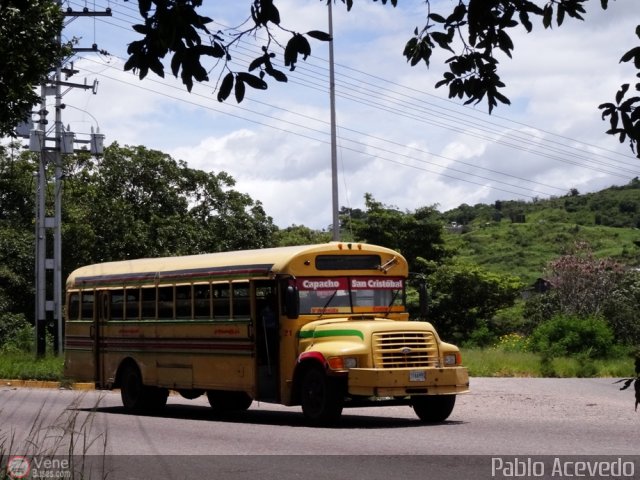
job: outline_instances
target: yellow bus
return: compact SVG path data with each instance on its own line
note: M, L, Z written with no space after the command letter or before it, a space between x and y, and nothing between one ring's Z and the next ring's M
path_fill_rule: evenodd
M409 404L423 422L443 422L454 408L456 395L468 392L469 380L458 348L441 340L431 324L425 321L410 321L404 305L409 266L401 254L383 247L357 243L332 242L327 244L272 248L177 257L138 259L83 266L71 273L66 283L65 376L75 381L95 382L96 389L120 389L124 408L140 412L164 407L170 389L191 400L206 393L211 407L218 410L245 410L253 400L300 406L308 421L318 424L336 421L346 406Z

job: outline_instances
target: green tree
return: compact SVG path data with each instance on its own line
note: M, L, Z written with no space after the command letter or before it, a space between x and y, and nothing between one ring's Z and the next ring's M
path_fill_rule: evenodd
M608 258L599 259L595 258L589 246L584 243L577 243L571 252L549 262L545 277L554 285L547 293L532 296L525 304L524 315L529 321L529 327L534 328L558 316L573 318L604 318L608 323L617 341L629 345L637 345L640 341L640 327L637 320L637 313L640 309L640 274Z
M15 330L11 327L33 317L33 275L34 255L33 251L34 181L35 162L31 161L31 155L25 152L13 158L5 148L0 148L0 328L7 335Z
M67 50L57 42L57 36L61 31L63 23L63 15L56 2L49 0L0 0L0 7L0 84L0 97L2 101L0 112L0 136L11 136L16 126L28 118L33 107L41 100L34 88L44 80L47 74L64 55Z
M599 259L595 258L589 245L583 242L577 242L569 253L549 262L545 276L553 285L553 290L556 296L559 313L571 315L596 316L601 315L609 297L622 280L625 270L622 265L608 258Z
M63 277L78 266L105 261L152 256L189 254L271 246L276 228L259 203L234 188L234 180L224 172L216 174L193 169L163 153L141 147L124 147L114 144L105 149L104 157L98 162L86 153L66 157L66 177L63 193L62 247ZM35 181L33 175L38 163L28 151L12 157L6 149L0 149L0 333L20 330L23 320L33 321L34 308L33 276L34 254L33 250Z
M415 273L427 273L435 262L439 262L450 255L445 247L442 224L439 213L432 207L423 207L411 212L402 212L393 207L387 206L375 200L371 194L365 194L365 201L366 211L362 214L343 218L342 228L353 233L355 240L380 245L400 251L409 263L410 270Z
M490 322L498 310L512 306L518 297L523 286L520 280L515 277L491 273L475 265L457 263L440 265L436 271L427 278L430 292L430 301L428 318L436 327L439 333L444 339L456 342L466 341L477 328Z
M76 160L65 187L65 243L77 246L67 259L68 264L78 264L148 256L179 255L262 247L271 244L275 227L259 202L255 202L247 195L233 189L235 182L225 171L216 174L188 168L185 162L175 160L166 154L140 146L124 147L113 144L106 148L104 156L98 164L80 155Z
M246 87L267 89L266 77L283 82L288 80L286 74L275 67L277 56L274 50L282 49L284 67L294 70L300 56L305 60L311 53L310 39L329 41L328 34L318 31L300 33L286 27L274 0L251 0L250 16L244 25L236 30L211 34L206 25L213 20L196 14L196 9L203 4L203 0L144 0L137 3L144 23L132 27L144 37L131 44L125 69L136 71L142 79L151 71L163 77L164 68L160 60L170 53L172 74L180 76L187 89L191 89L194 81L208 81L209 72L201 63L202 57L211 57L221 65L218 82L218 99L223 102L234 90L236 101L242 101ZM434 50L438 48L452 53L446 62L448 69L435 87L448 86L450 98L466 99L466 104L486 101L490 113L499 103L510 104L509 99L500 91L506 86L499 74L500 56L512 57L515 46L510 34L516 27L532 32L536 19L545 28L562 25L567 18L582 20L588 0L548 0L537 2L529 0L462 0L438 3L426 0L426 25L416 28L404 48L403 54L412 66L423 63L428 67ZM625 97L631 89L631 83L625 83L620 88L613 102L600 105L603 118L609 118L610 128L606 133L618 136L621 142L627 140L640 158L637 148L640 135L640 96ZM230 65L234 48L244 37L255 37L259 30L267 39L262 48L262 53L251 62L247 71L233 71ZM633 62L640 79L640 45L622 54L620 62ZM272 34L274 29L291 35L285 45L276 40ZM209 44L203 45L199 32L209 34ZM354 4L353 0L341 0L350 11ZM381 0L382 4L397 5L397 0ZM600 0L600 8L607 9L609 0ZM640 24L635 31L640 39ZM640 83L636 83L635 90L640 91Z
M314 230L302 225L292 225L286 228L278 230L274 235L274 246L284 246L301 245L321 243L325 243L331 241L331 232Z

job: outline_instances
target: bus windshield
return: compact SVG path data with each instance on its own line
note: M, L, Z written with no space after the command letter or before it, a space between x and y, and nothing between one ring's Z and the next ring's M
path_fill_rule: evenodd
M351 314L400 312L404 311L404 279L400 277L307 277L295 279L300 296L300 314L331 314L340 313Z

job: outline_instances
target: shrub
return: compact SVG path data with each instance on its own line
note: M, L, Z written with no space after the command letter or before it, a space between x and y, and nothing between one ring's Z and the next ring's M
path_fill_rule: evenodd
M496 338L495 334L491 331L486 322L484 322L469 334L468 338L463 345L467 348L473 348L477 347L481 348L489 346L494 343Z
M517 333L511 333L500 337L498 343L494 345L496 349L507 352L525 352L530 351L530 342L529 338Z
M32 327L22 314L4 313L0 315L0 350L7 352L10 351L22 351L29 352L32 348L34 336Z
M607 356L613 347L614 337L610 327L602 317L581 317L573 315L558 315L536 327L531 336L531 347L535 350L553 356L585 354L594 358Z

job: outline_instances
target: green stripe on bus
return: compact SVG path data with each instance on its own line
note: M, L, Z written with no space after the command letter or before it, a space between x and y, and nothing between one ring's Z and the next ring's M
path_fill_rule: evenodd
M364 340L364 336L362 332L358 330L338 329L333 330L309 331L301 331L299 334L299 338L316 338L338 336L356 336L361 338L361 340Z

